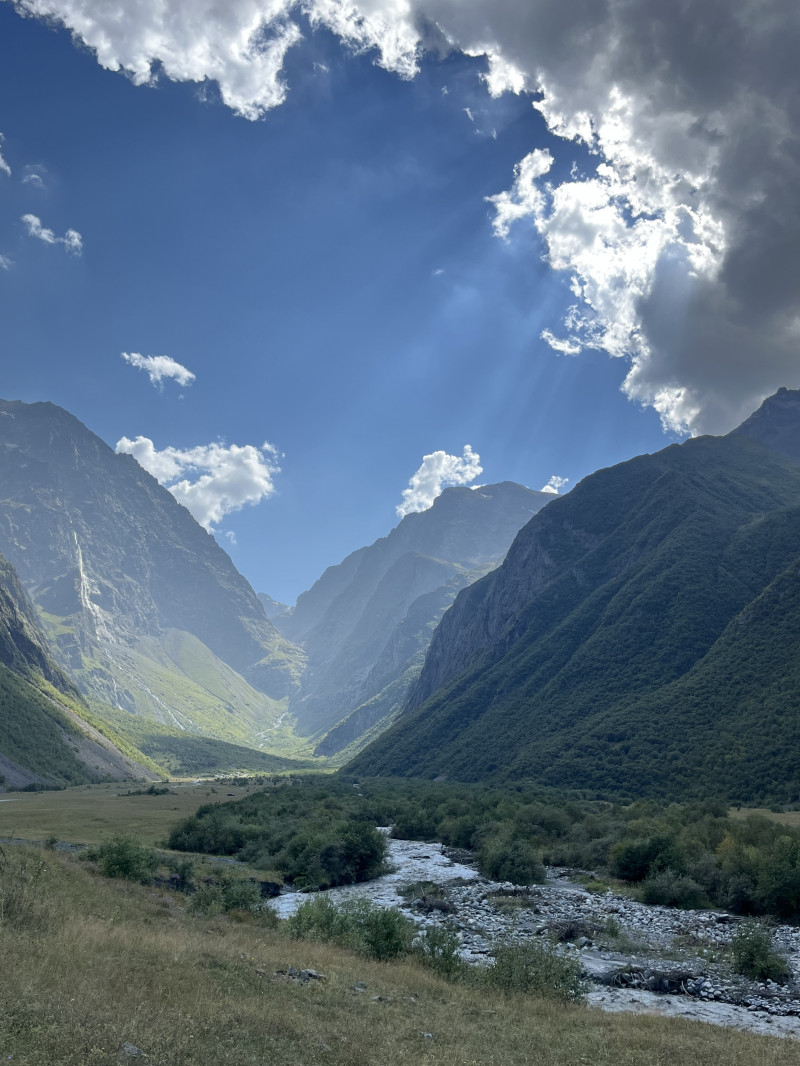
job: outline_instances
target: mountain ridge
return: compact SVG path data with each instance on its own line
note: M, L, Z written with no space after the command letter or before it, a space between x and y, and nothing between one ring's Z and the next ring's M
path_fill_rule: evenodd
M680 722L683 737L694 735L676 700L699 705L697 692L725 688L728 706L711 699L721 722L717 737L703 734L716 779L731 797L768 793L770 754L760 745L751 771L726 747L739 730L758 728L742 707L732 678L716 677L740 615L800 559L800 466L747 433L691 440L595 473L537 515L519 532L502 566L460 594L437 628L417 685L396 724L348 764L350 772L534 781L615 792L636 781L642 795L673 787L667 763L659 762L657 737L642 719L645 707L657 708L661 722ZM676 753L674 780L695 789L700 757L668 738ZM773 736L780 732L781 707L769 696L764 717ZM772 654L791 662L793 617L786 622L783 645ZM778 787L792 791L798 783L785 761ZM796 762L800 756L798 729L784 736ZM782 408L793 406L800 420L800 394L778 397Z

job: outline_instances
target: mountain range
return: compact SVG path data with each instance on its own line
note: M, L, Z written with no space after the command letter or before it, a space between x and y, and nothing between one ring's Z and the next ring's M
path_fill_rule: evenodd
M800 796L800 392L781 390L727 437L700 437L595 473L561 497L511 484L446 489L428 510L407 516L386 536L330 567L292 608L256 593L210 534L130 456L116 454L75 418L54 405L0 401L0 762L0 774L13 784L62 783L135 773L134 760L151 772L244 768L268 770L347 763L347 772L530 784L611 797L717 795L740 802Z
M73 784L100 779L142 776L143 767L123 753L117 745L90 724L88 710L77 689L52 658L34 607L9 563L0 556L0 782L19 787L47 784Z
M508 482L472 489L455 487L446 489L427 510L406 515L389 535L349 555L339 565L328 568L310 590L299 597L295 610L273 618L286 637L301 645L308 662L289 704L298 733L319 737L316 753L331 755L385 727L401 709L419 671L436 625L460 589L500 564L516 533L553 496Z
M443 777L465 780L527 781L612 795L676 795L717 794L741 800L800 793L800 395L782 390L727 438L701 437L595 473L539 513L518 534L501 567L461 592L437 628L420 676L397 723L348 765L351 773Z

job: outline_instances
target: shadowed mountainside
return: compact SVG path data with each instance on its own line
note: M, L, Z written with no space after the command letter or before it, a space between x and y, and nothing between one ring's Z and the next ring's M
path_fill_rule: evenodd
M476 489L447 488L428 510L406 515L389 535L351 554L339 565L329 568L308 592L301 596L293 613L275 617L275 623L287 637L301 645L308 660L299 691L293 695L290 706L302 735L316 735L328 731L315 749L321 754L333 754L364 739L372 730L384 728L401 707L421 665L436 624L460 590L499 564L519 528L538 510L556 497L508 482Z
M740 799L800 791L800 594L800 467L784 455L800 437L800 393L780 392L738 431L724 438L700 438L595 473L533 518L519 533L502 567L462 592L442 619L405 712L393 727L354 759L348 769L361 774L441 775L463 780L506 779L629 795L721 794ZM778 452L755 438L783 445Z

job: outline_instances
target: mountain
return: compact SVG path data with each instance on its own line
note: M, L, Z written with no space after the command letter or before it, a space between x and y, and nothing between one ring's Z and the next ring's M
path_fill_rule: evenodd
M75 784L112 777L142 777L146 773L86 720L88 710L75 687L53 660L33 606L11 565L0 556L0 782L19 787L32 784Z
M167 725L178 733L210 736L236 744L260 745L284 710L303 657L272 627L255 593L211 535L129 455L118 455L69 413L51 404L0 401L0 550L15 567L36 608L57 660L91 700ZM240 673L251 667L251 684Z
M740 801L800 795L800 466L789 457L800 438L800 393L782 390L736 431L724 438L701 437L593 474L533 518L519 533L501 567L461 593L438 627L418 681L398 722L353 760L348 769L357 774L399 774L474 780L529 781L611 795L685 796L711 793Z
M555 498L553 494L536 492L510 482L473 489L447 488L427 511L406 515L389 535L349 555L339 564L328 569L309 591L300 596L292 613L275 616L274 621L288 639L301 646L308 660L298 690L289 704L300 735L319 737L317 754L331 755L385 727L404 702L410 686L416 679L436 624L460 590L499 564L518 530L535 512Z
M291 613L292 609L289 605L281 603L265 593L258 593L258 598L262 605L267 616L270 620Z

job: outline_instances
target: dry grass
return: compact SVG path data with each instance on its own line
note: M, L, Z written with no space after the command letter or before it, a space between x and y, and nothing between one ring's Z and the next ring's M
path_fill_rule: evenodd
M0 796L0 837L14 836L32 840L44 840L51 836L70 842L91 844L100 842L117 832L135 835L144 845L157 846L176 822L193 814L200 805L211 802L230 802L256 791L263 791L263 786L237 787L209 783L180 782L170 785L170 794L159 796L150 795L126 796L126 792L147 786L118 783L75 787L56 792L26 793L8 793Z
M796 828L800 828L800 811L777 812L764 808L735 808L728 811L730 817L743 819L749 815L758 815L770 820L789 826Z
M448 984L413 964L383 964L363 960L327 945L296 941L251 922L193 919L184 914L180 901L138 886L99 880L78 864L60 856L9 848L0 875L0 893L15 879L20 862L44 862L46 869L34 887L35 905L23 922L0 923L0 952L4 974L0 987L0 1060L30 1066L112 1066L124 1040L138 1046L148 1058L127 1060L170 1066L250 1066L277 1063L304 1066L517 1066L798 1066L798 1043L730 1031L675 1019L616 1015ZM290 965L326 973L327 981L301 986L272 981L272 972Z

